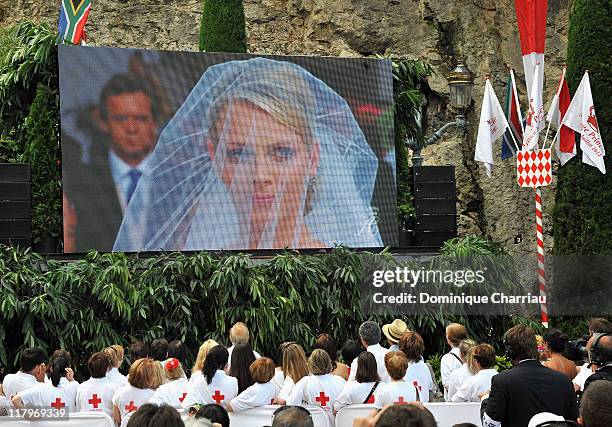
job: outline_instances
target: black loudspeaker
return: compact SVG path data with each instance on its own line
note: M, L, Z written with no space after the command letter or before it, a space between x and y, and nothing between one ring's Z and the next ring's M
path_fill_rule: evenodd
M0 244L25 247L30 247L32 239L31 230L31 184L30 165L22 164L14 164L0 163Z
M415 212L414 238L416 246L440 247L447 240L457 236L457 225L455 168L451 166L419 166L413 168L413 189Z

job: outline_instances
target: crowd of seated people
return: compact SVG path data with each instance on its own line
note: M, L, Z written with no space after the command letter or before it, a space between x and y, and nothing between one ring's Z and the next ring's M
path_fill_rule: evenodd
M89 379L79 384L75 379L70 352L58 349L49 357L39 348L24 349L20 356L21 370L5 377L0 388L0 406L31 407L67 408L72 412L104 412L119 426L173 425L208 425L229 426L232 413L269 405L280 405L274 416L275 426L309 426L313 422L309 412L302 406L311 405L321 407L333 427L336 413L352 404L371 404L372 416L356 419L355 426L415 425L436 426L435 420L423 404L434 401L481 403L482 425L486 427L562 426L571 421L586 427L611 426L612 339L610 325L605 319L592 319L587 347L590 361L580 368L562 355L568 337L556 329L547 330L543 337L544 352L530 326L518 325L507 331L503 338L506 356L511 359L514 368L498 373L496 369L496 351L490 344L471 341L464 326L454 323L446 327L446 340L450 349L441 359L440 373L443 392L438 389L438 381L431 366L424 361L425 346L423 337L399 318L382 327L372 321L365 321L358 330L359 341L347 341L340 351L344 363L339 361L336 343L329 334L319 334L309 354L296 342L282 343L275 361L254 351L249 344L249 329L241 322L230 328L230 348L208 339L200 346L191 373L185 368L187 349L181 341L154 340L149 347L137 340L128 349L131 363L125 376L120 372L126 359L122 345L113 345L91 355L87 362ZM384 334L388 347L380 345ZM576 391L582 396L579 408Z

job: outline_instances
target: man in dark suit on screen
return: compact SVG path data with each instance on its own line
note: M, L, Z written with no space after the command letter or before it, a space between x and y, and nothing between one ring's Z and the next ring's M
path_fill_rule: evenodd
M127 74L118 74L113 77L103 89L100 100L98 126L101 130L100 140L94 142L91 153L91 164L81 166L81 172L72 178L77 181L74 186L79 195L72 201L75 207L77 220L76 230L76 251L83 252L93 249L111 251L124 214L140 178L147 168L147 161L158 137L158 115L152 89L143 79Z
M530 327L523 325L517 325L507 331L504 337L507 354L512 360L514 367L493 377L489 396L482 401L483 427L526 427L534 415L543 412L548 412L562 416L567 420L577 420L579 414L573 385L567 376L543 366L537 358L538 353L535 333Z

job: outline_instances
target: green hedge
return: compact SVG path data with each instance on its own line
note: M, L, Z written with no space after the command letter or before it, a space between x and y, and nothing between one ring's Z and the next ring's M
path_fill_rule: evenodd
M242 0L204 0L200 29L199 49L202 51L213 52L222 52L245 53L247 51L244 8Z
M571 14L568 38L567 67L568 82L572 95L577 88L585 70L589 69L589 75L597 117L601 134L607 154L605 158L608 174L602 175L597 168L582 163L580 150L577 156L559 170L554 217L554 249L556 254L612 254L612 180L610 176L612 165L610 158L612 147L610 124L612 117L612 45L612 27L610 23L612 4L609 0L576 0Z
M92 251L82 260L71 262L46 261L38 254L0 246L0 363L12 371L16 369L18 355L24 347L39 346L49 351L60 347L71 351L81 374L86 371L81 367L89 354L113 343L128 346L132 340L143 339L149 343L155 338L178 339L185 341L190 351L189 362L193 360L198 347L205 339L212 338L227 345L228 330L235 321L244 321L251 327L254 349L272 356L281 342L293 339L310 349L318 332L330 332L340 344L348 338L355 338L359 324L368 318L363 312L360 301L359 283L370 268L394 264L394 259L388 254L356 253L340 248L321 256L301 256L287 252L263 262L242 254L220 257L205 253L187 255L175 253L146 258L118 253L102 254ZM448 322L457 321L466 325L471 336L479 341L490 342L501 348L499 339L504 331L517 322L529 322L528 319L499 316L489 317L462 317L433 313L429 316L410 317L406 319L411 329L420 332L426 341L426 355L446 352L444 328ZM369 316L382 324L390 321L392 316Z

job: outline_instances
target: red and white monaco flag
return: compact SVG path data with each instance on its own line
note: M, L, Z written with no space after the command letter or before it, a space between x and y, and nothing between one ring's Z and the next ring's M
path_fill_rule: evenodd
M544 129L544 109L543 105L541 76L539 72L543 67L541 64L537 64L534 79L532 83L532 88L528 106L528 110L526 114L526 126L523 138L523 150L530 150L537 148L539 139L539 132Z
M606 172L604 158L605 154L605 150L599 130L598 123L596 118L588 72L585 72L579 86L561 123L562 126L567 126L580 134L580 147L583 153L582 160L585 163L598 168L604 175Z
M557 134L554 142L555 152L560 161L561 165L563 165L576 155L575 135L573 130L566 126L561 126L561 121L568 109L571 101L569 90L565 77L566 71L565 66L555 95L548 112L546 120L557 128Z
M515 0L515 6L519 31L521 48L528 98L531 99L534 95L532 92L534 76L536 72L536 66L538 63L542 65L538 71L540 79L537 91L541 94L543 89L544 55L546 32L547 4L547 0Z
M485 163L487 174L490 178L494 162L493 159L493 142L503 136L509 126L503 110L488 78L486 81L479 126L474 160Z

